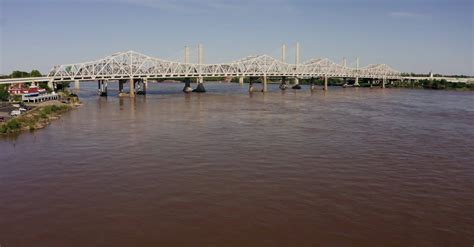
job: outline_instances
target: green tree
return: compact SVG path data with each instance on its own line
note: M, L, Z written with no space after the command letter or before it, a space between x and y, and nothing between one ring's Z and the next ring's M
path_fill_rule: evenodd
M50 93L52 92L52 89L48 86L47 82L42 82L38 84L39 88L44 89L46 89L47 92Z
M42 75L40 71L36 70L32 70L30 74L31 77L41 77Z
M7 84L4 84L0 85L0 101L8 101L9 97L8 89L9 85Z
M31 75L27 72L21 71L13 71L11 75L9 76L12 78L17 78L28 77Z

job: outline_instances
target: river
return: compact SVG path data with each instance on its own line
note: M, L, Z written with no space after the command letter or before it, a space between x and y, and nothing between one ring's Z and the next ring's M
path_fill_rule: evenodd
M234 84L206 83L207 93L186 95L181 92L183 85L170 83L151 84L148 95L118 99L116 88L110 88L108 98L100 98L95 93L96 84L83 83L79 95L84 104L42 130L0 138L0 243L1 247L20 246L451 246L472 246L474 240L474 93L468 92L399 89L331 88L326 93L319 89L312 94L306 86L300 91L288 90L283 94L276 85L269 85L270 92L247 94L247 88Z

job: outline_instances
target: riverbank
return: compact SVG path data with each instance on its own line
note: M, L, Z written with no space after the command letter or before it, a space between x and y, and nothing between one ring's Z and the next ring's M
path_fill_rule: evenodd
M80 104L76 101L68 103L65 103L56 100L52 101L43 102L38 104L30 105L33 109L17 117L11 119L5 122L0 124L0 135L5 134L9 134L16 133L29 130L30 131L34 130L41 129L47 126L54 120L59 119L62 114L78 107Z

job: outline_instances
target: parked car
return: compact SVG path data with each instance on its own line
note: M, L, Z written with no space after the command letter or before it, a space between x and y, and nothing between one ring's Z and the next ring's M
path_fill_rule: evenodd
M24 112L28 110L22 107L21 106L18 110L21 112Z
M19 110L15 110L11 111L10 115L13 116L17 116L21 115L21 111Z

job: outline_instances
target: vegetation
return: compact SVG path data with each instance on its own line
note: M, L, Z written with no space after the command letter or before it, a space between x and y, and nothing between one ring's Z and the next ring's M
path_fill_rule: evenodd
M57 104L55 105L41 106L27 113L16 118L14 118L0 125L0 134L14 133L23 130L33 130L45 127L46 125L50 123L50 120L55 118L61 114L61 113L65 112L71 108L71 106L64 104Z
M11 119L11 120L7 122L1 126L0 127L0 133L11 133L16 131L20 129L21 127L21 123L16 119Z
M4 84L0 85L0 101L8 101L9 97L8 89L9 85L9 84Z
M464 90L474 90L474 84L463 83L459 82L455 83L446 81L447 80L421 80L417 81L408 81L396 82L392 85L387 85L388 87L405 88L417 88L432 89L436 89L440 90L441 89Z
M42 89L44 89L49 93L51 93L53 90L48 86L47 82L40 82L42 83L38 83L38 87Z
M387 80L386 87L405 88L435 89L458 90L474 90L474 84L471 84L459 82L455 83L444 80L421 80L417 81L393 81L393 84L388 81ZM344 84L344 80L340 78L328 78L328 86L341 86ZM364 78L360 78L359 83L360 87L371 87L370 79ZM320 78L315 78L313 83L320 86L324 85L324 79ZM310 79L300 79L299 84L310 84ZM261 83L262 79L256 76L254 83ZM347 78L346 83L352 84L354 83L354 79ZM274 77L276 78L268 78L273 80L273 82L280 82L281 78ZM293 84L293 79L291 78L287 78L287 84ZM231 82L237 82L239 81L238 77L234 77ZM249 78L245 77L243 82L248 83L249 82ZM373 86L379 86L382 84L373 84Z
M421 77L430 77L430 73L426 74L416 73L411 72L413 73L401 73L402 76ZM468 78L473 76L463 75L447 75L437 74L433 74L434 77L447 77L464 78Z
M61 93L61 95L64 100L64 102L66 102L70 104L74 104L75 105L80 104L79 98L78 95L77 95L69 90L70 89L64 88Z
M5 78L16 78L33 77L41 77L42 75L40 71L36 70L32 70L32 71L28 73L29 72L21 71L14 71L8 76Z

